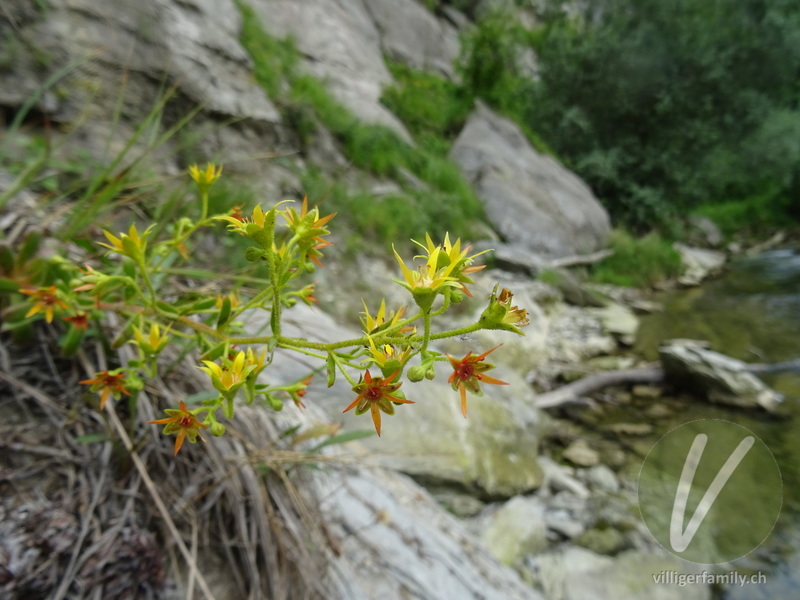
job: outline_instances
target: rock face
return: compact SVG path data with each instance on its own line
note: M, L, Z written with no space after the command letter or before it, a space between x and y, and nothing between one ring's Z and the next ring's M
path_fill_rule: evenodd
M238 42L241 18L233 0L186 0L179 2L164 0L130 3L108 3L89 0L51 0L46 11L41 12L21 6L30 3L13 0L3 6L15 20L20 38L28 40L36 50L53 60L47 68L57 68L71 60L79 63L44 96L41 104L55 121L70 123L88 110L90 119L108 127L116 101L121 93L125 101L125 115L138 120L152 108L163 83L174 83L190 101L204 105L209 111L228 117L243 117L277 126L280 119L275 107L251 78L252 66L250 58ZM35 53L27 53L18 48L16 60L7 66L3 78L14 83L0 88L0 103L14 106L28 100L42 83L44 70L35 63ZM80 61L95 54L97 58Z
M556 258L593 252L603 247L610 230L609 217L585 183L553 159L534 150L516 125L479 104L454 144L450 154L483 201L488 218L504 239L522 251L549 258Z
M743 407L761 407L772 412L778 407L782 399L780 395L746 370L746 364L740 361L704 348L702 342L693 343L690 339L666 344L659 349L660 358L668 380L679 382L694 390L706 395L709 401Z
M436 71L450 78L454 75L453 66L459 54L460 47L457 30L447 22L439 20L428 10L415 0L365 0L365 5L381 34L381 46L385 54L392 59L409 65L417 69Z
M524 585L518 575L495 560L465 529L462 523L439 507L427 492L405 477L381 470L371 470L360 466L348 473L342 470L315 477L319 489L318 498L326 498L322 508L327 528L342 541L342 552L330 563L331 598L359 600L366 598L418 598L424 600L456 599L509 600L544 600L538 593Z
M270 34L281 39L291 34L305 59L305 64L311 73L325 82L328 89L340 103L365 122L384 125L391 128L409 141L410 137L402 123L378 102L383 88L393 81L383 61L380 32L362 0L259 0L250 4ZM397 9L399 14L405 14L401 9Z

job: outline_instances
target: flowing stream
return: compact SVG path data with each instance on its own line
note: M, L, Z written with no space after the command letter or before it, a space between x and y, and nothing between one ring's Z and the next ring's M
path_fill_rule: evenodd
M708 339L713 350L748 362L771 363L800 359L800 249L788 248L736 259L722 276L697 288L664 293L656 299L664 305L665 311L643 318L636 349L647 358L656 359L658 342L672 338ZM659 435L678 425L695 419L712 418L729 420L748 428L761 438L775 455L783 478L783 503L780 517L772 533L759 548L734 564L734 568L743 571L761 570L767 577L767 584L724 588L721 596L727 600L800 598L800 370L763 375L764 381L785 396L781 418L777 418L755 410L740 410L717 406L698 401L685 402L672 420L658 424L655 434ZM742 526L746 527L748 513L759 508L747 503L747 492L742 490Z

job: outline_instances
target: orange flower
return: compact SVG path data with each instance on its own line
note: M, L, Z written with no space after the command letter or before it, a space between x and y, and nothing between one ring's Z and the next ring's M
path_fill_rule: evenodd
M394 414L394 403L415 403L395 394L402 383L391 383L399 374L399 370L385 378L377 377L373 378L367 369L362 382L352 388L358 395L355 400L342 412L347 412L355 407L357 415L364 414L369 408L378 436L381 432L381 421L380 410L390 415Z
M67 308L67 304L58 297L55 285L47 288L40 288L37 290L20 290L21 293L30 296L29 300L33 305L24 317L28 318L40 312L44 312L46 322L51 323L53 319L53 313Z
M72 323L75 329L86 331L88 327L88 316L86 312L81 312L69 317L62 317L63 320Z
M206 428L209 426L199 422L193 412L188 410L184 402L180 401L180 409L165 409L165 411L170 417L158 420L149 421L150 424L165 424L162 434L167 435L177 432L177 435L174 448L174 455L177 455L186 437L188 437L191 443L195 443L198 435L203 442L206 440L199 434L199 428Z
M104 407L109 395L113 395L114 399L119 399L121 394L130 395L124 385L125 374L120 368L111 372L106 370L101 372L96 373L94 379L80 381L79 384L91 385L91 391L101 393L100 410Z
M462 413L466 419L467 414L466 395L467 388L478 396L482 395L481 382L490 384L503 385L508 385L508 383L493 378L483 373L495 366L483 361L485 357L499 346L497 346L482 354L475 355L470 351L463 359L459 360L448 354L447 357L450 361L454 371L448 380L453 389L460 391Z
M293 386L296 389L289 389L288 391L292 399L299 408L305 409L306 407L301 398L307 395L307 387L310 383L313 376L313 373Z

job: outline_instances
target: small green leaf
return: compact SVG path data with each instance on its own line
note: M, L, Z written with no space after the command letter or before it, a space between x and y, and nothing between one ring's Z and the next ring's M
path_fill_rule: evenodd
M201 362L206 360L211 361L215 360L224 354L227 344L223 342L213 347L200 357Z
M104 433L94 433L90 434L86 434L75 438L75 442L86 444L108 441L108 436Z
M336 361L334 356L332 352L329 352L327 359L327 387L331 387L335 382L336 370Z
M41 233L32 230L26 237L17 254L17 265L22 266L35 256L39 249L41 241Z
M219 397L219 393L214 390L203 390L203 391L187 396L184 401L188 405L193 405L200 404L205 401L217 399Z
M328 439L307 451L309 453L316 453L325 447L337 444L341 444L367 438L376 435L375 430L353 430L355 431L346 432L332 437Z
M217 329L219 329L225 325L230 318L232 305L229 297L225 297L222 302L222 306L220 310L217 322Z

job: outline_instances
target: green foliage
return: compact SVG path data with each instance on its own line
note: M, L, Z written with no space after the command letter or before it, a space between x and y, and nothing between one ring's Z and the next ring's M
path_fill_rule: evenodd
M711 219L721 230L727 236L756 236L778 228L782 228L792 221L796 222L800 216L791 212L793 204L790 197L776 185L767 185L758 193L738 200L700 205L693 213Z
M800 89L800 14L791 0L744 0L641 2L634 0L588 0L577 13L568 14L554 2L545 27L532 40L540 62L541 80L525 97L524 117L592 187L614 216L637 228L647 228L673 220L699 204L744 201L762 197L766 188L774 198L784 197L800 183L800 112L796 103Z
M673 248L671 243L654 232L642 238L635 238L624 230L614 230L611 239L611 248L615 254L594 265L591 275L594 281L616 285L635 287L649 286L661 281L680 275L681 261L679 253Z
M459 132L473 106L473 99L458 85L434 74L415 70L402 64L386 61L396 83L385 90L381 100L390 110L402 120L412 134L417 137L427 133L447 139L451 138Z
M538 134L538 125L528 119L528 104L534 91L535 81L523 67L522 58L524 52L530 52L538 33L522 27L513 13L501 10L488 13L479 20L475 27L462 36L461 54L457 66L462 82L462 96L472 99L479 98L489 104L494 110L515 121L534 148L543 153L555 156L554 149Z

